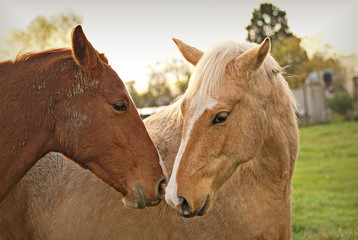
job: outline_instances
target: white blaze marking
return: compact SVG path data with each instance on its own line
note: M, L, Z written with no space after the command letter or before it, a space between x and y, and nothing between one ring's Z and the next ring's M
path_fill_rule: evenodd
M164 175L167 180L168 178L168 174L165 166L160 154L158 150L157 150L159 158L159 163L162 169Z
M177 187L178 189L176 178L177 180L177 173L183 153L185 152L186 147L189 140L192 129L195 123L204 112L205 110L213 108L217 103L215 99L208 97L205 103L200 97L195 97L192 102L193 109L194 113L188 120L187 128L183 138L180 145L174 164L171 177L167 186L166 189L165 199L168 204L175 208L180 203L179 199L177 195Z

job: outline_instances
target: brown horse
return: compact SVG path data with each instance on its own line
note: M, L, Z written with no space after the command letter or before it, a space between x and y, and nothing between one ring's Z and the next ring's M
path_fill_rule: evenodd
M9 61L0 63L0 183L0 202L11 189L37 161L51 151L60 152L83 167L87 168L97 176L123 194L123 199L127 207L141 208L158 204L163 194L160 185L165 180L160 163L160 157L122 81L108 63L107 59L96 51L86 38L81 27L77 25L72 32L72 49L60 49L22 55L13 62Z
M141 211L134 211L119 205L119 200L113 192L101 182L72 163L64 160L60 155L51 155L41 160L16 187L0 206L0 238L13 239L29 236L38 239L204 239L290 239L290 212L291 180L297 155L298 143L297 123L293 109L296 102L281 73L279 66L269 54L270 43L267 39L260 47L254 44L227 42L217 44L205 53L176 40L178 46L184 57L196 66L187 90L183 97L163 110L146 119L145 124L164 161L165 166L172 172L171 181L176 181L176 193L174 185L169 185L167 198L170 203L176 205L174 197L184 196L187 202L187 208L182 209L179 201L178 212L163 202L154 208L147 208ZM180 215L193 216L197 214L203 217L184 218ZM185 210L192 212L186 215Z

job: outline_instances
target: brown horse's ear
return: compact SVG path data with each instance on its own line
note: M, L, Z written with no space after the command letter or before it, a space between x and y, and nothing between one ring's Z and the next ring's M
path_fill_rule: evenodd
M173 40L177 46L179 50L182 54L186 60L195 66L203 55L203 52L197 49L186 44L180 40L173 38Z
M72 31L72 50L73 56L77 64L86 70L95 71L99 71L101 66L100 60L96 50L95 50L91 44L87 39L82 29L81 25L77 25Z
M270 41L271 40L267 37L260 45L249 50L248 50L239 56L235 59L235 64L237 69L240 74L244 74L247 75L250 71L254 71L258 69L263 63L270 50L271 45Z
M101 60L107 64L109 63L107 58L104 53L100 53L99 56Z

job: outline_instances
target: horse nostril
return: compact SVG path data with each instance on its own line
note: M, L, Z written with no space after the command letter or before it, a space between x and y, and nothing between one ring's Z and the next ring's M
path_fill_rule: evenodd
M191 213L190 205L189 204L185 198L181 196L180 195L179 200L180 204L177 206L180 206L180 209L183 215L185 216L189 216Z
M163 175L158 182L157 187L157 193L160 199L164 199L163 198L165 194L165 190L167 182L165 177Z

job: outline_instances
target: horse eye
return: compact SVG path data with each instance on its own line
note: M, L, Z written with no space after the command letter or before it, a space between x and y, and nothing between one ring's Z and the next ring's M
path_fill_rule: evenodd
M226 111L222 111L222 112L217 113L213 121L213 125L214 124L225 122L229 114L230 113Z
M111 104L112 108L117 111L125 111L127 110L127 106L125 102L126 101L119 100L121 101L114 102L116 103Z

